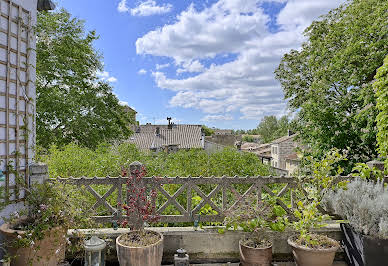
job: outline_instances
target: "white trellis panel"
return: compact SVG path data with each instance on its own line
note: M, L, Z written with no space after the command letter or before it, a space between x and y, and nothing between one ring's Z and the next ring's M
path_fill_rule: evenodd
M28 182L28 166L34 156L33 149L35 141L35 66L36 59L35 50L35 35L32 28L36 21L36 0L0 0L0 172L0 186L3 187L8 200L11 202L16 202L23 198L24 194L22 186Z

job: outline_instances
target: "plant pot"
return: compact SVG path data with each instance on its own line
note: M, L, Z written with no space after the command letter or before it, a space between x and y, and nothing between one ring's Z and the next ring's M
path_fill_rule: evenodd
M12 243L18 240L18 236L23 236L27 232L13 229L23 221L21 219L14 224L9 224L7 223L0 226L0 232L3 234L5 243L9 243L6 246L7 252L11 259L11 266L57 266L59 262L63 261L65 259L66 239L66 231L61 227L57 227L53 228L47 232L42 240L35 241L34 245L27 247L14 248Z
M293 241L291 236L288 240L288 244L292 247L293 255L296 265L301 266L331 266L334 260L335 254L339 247L338 246L330 248L324 249L314 249L303 246L297 244Z
M388 239L381 239L375 238L358 233L354 231L352 227L347 224L341 223L340 228L344 235L342 242L346 256L346 260L349 266L378 266L382 265L382 262L388 262Z
M272 244L270 247L262 248L253 248L242 244L242 240L240 240L239 243L240 261L242 266L270 266L272 261Z
M163 251L163 243L164 239L162 234L157 232L152 231L160 236L160 240L153 244L147 246L139 247L133 247L124 245L118 241L125 235L121 235L116 238L116 246L118 261L121 266L160 266L162 261ZM138 234L139 231L132 231L127 234Z

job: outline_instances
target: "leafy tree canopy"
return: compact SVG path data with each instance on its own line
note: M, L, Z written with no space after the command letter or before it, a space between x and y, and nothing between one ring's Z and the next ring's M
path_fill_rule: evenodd
M299 111L299 135L304 142L310 146L314 156L320 156L332 148L337 148L348 152L348 171L355 162L367 161L377 156L376 145L376 101L372 86L373 80L377 69L383 64L383 60L388 50L388 2L379 0L353 0L331 11L306 29L305 34L308 40L304 43L299 51L293 50L284 56L276 72L276 78L280 81L291 109Z
M258 126L256 132L261 136L262 140L262 142L266 143L271 142L271 141L286 135L288 134L288 130L290 127L290 122L287 116L284 116L279 119L276 118L276 116L265 116L261 121Z
M378 70L376 77L376 81L373 85L376 92L377 100L377 107L380 112L377 116L377 122L378 132L377 137L380 155L386 157L388 156L388 55L384 61L384 65L380 68ZM387 170L388 168L388 159L387 157L386 162Z
M212 129L204 125L203 124L202 129L205 134L205 136L209 136L213 135L215 131L213 130L215 129Z
M103 67L100 56L93 46L93 42L98 38L94 31L85 33L83 21L72 17L68 12L62 10L58 12L39 12L36 29L37 39L37 80L36 84L37 94L37 143L47 148L50 144L54 143L60 146L73 142L92 148L104 141L108 142L127 137L131 132L129 128L130 117L119 104L118 98L113 94L111 86L97 77L97 72L102 71Z

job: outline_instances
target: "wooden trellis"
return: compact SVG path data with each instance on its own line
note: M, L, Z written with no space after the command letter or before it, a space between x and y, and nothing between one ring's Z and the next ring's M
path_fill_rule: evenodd
M32 121L33 109L31 101L30 89L33 85L30 78L30 60L32 31L31 12L16 4L11 0L0 0L0 185L4 190L6 201L11 202L16 202L22 199L24 195L23 186L28 184L29 141L29 137L32 133L30 124Z
M143 177L144 184L149 190L156 189L160 195L163 195L166 200L158 208L157 213L160 217L160 221L172 223L177 222L193 222L206 204L217 214L202 214L200 220L204 222L219 222L223 221L225 214L241 201L252 195L256 196L258 202L264 199L265 195L274 197L278 205L282 207L289 214L290 219L294 219L293 213L295 206L295 202L302 199L301 196L305 199L303 193L306 193L303 188L297 187L297 183L294 177L278 176L228 177L176 177ZM98 222L111 223L115 221L119 222L127 218L124 213L121 205L113 206L108 202L108 198L117 191L115 202L125 203L128 196L125 194L127 190L126 184L129 177L120 177L92 178L83 177L79 178L60 178L54 179L60 182L74 185L87 191L94 197L96 201L91 207L89 211L96 213L97 208L102 206L109 215L97 215L94 217ZM245 190L231 201L231 189L236 194L235 185L245 185ZM168 206L172 206L181 213L178 215L168 215L163 213ZM103 185L107 190L102 196L91 187L95 185ZM173 184L178 185L176 191L171 195L163 186ZM200 196L201 200L198 204L193 204L192 199L194 195ZM206 193L200 188L204 185L209 185L214 187ZM179 196L186 197L186 203L184 207L178 200ZM348 176L346 177L336 177L336 182L342 181L352 177ZM274 192L271 185L278 184L278 191ZM287 194L287 200L284 198ZM215 203L216 200L221 202ZM298 194L296 191L302 192Z

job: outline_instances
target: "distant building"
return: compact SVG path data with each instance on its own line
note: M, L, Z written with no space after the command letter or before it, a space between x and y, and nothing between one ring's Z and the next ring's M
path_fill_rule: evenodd
M256 150L252 151L261 159L262 163L267 164L271 164L271 158L272 160L271 153L271 144L260 144L258 148Z
M227 129L215 129L214 132L215 135L231 135L233 134L233 130Z
M123 105L124 109L124 110L129 116L131 120L133 125L138 125L138 122L136 120L137 111L127 105ZM135 127L132 128L135 129Z
M128 142L133 143L141 150L146 151L153 151L157 152L162 151L171 152L175 152L182 149L190 149L195 148L204 149L204 143L205 137L202 131L202 125L176 125L169 122L169 125L150 125L152 124L141 125L137 127L134 134L129 138Z
M297 153L295 153L288 155L286 158L286 169L288 172L288 174L292 174L293 173L298 169L300 165L300 161L301 161Z
M271 142L271 165L272 167L281 169L286 170L286 160L287 156L288 156L295 153L296 144L294 141L295 133L294 135L290 135L282 137Z

